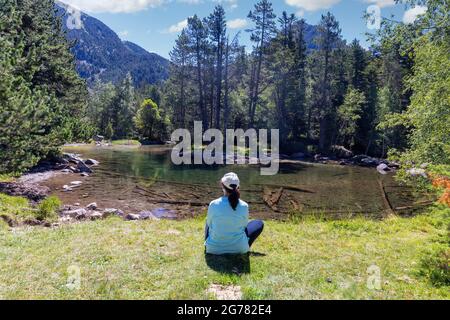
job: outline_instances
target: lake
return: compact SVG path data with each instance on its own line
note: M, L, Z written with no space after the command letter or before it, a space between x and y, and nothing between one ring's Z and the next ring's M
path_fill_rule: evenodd
M384 216L389 205L394 208L409 206L415 198L409 188L397 185L392 174L382 176L373 168L317 164L313 163L297 162L281 164L279 174L275 176L261 176L259 166L177 166L172 164L170 156L171 151L168 147L146 146L139 148L78 146L64 148L65 152L80 154L84 159L91 158L100 161L100 165L93 168L95 173L88 177L81 177L77 174L58 175L45 183L66 204L75 204L86 205L95 201L101 208L117 208L129 213L138 213L142 211L151 211L161 218L188 218L204 212L207 205L210 201L221 196L220 179L225 173L232 171L237 173L241 180L242 199L250 203L252 217L265 218L286 219L292 211L298 214L319 214L332 217L352 217L358 215L376 218L380 218ZM82 185L71 192L64 192L62 187L72 181L83 181ZM274 199L274 203L268 203L266 199Z

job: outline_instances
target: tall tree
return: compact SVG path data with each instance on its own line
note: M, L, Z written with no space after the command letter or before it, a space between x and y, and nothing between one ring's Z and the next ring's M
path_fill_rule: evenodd
M333 108L331 92L331 60L333 51L336 49L341 32L339 24L333 15L329 11L326 15L322 15L322 18L318 28L318 33L317 43L319 48L319 52L322 62L322 67L321 78L319 84L319 90L320 100L319 104L320 112L319 116L320 122L320 126L319 149L322 151L327 151L330 146L330 133L329 129L331 120L329 116L333 113Z
M294 57L295 87L296 95L291 107L292 118L292 122L291 126L292 130L292 139L297 142L301 137L302 133L305 133L307 129L305 123L306 95L307 79L306 75L307 55L307 48L305 38L305 20L301 19L296 24L294 28L295 43L296 45L295 49L296 51Z
M183 30L176 41L174 49L170 53L171 63L172 61L171 70L172 80L177 89L177 99L175 108L176 108L175 114L177 115L176 124L181 127L184 128L186 124L186 118L187 98L186 96L189 77L190 59L190 53L189 38L186 29Z
M187 32L190 42L190 50L193 54L192 62L195 66L196 70L196 78L198 90L198 100L199 112L201 115L201 119L203 123L203 127L207 127L209 123L208 119L208 115L206 107L205 96L204 75L204 69L205 57L208 44L208 33L206 28L202 21L197 17L199 16L195 15L188 19L188 27Z
M224 8L220 5L215 7L215 8L213 13L208 17L207 22L210 36L212 43L212 47L216 57L215 68L215 101L215 127L220 130L221 124L222 100L223 66L224 54L226 39L226 21Z
M117 86L116 91L116 95L115 100L113 103L115 114L114 123L114 128L115 138L121 139L124 138L129 138L134 136L134 124L133 119L137 110L136 102L134 93L133 80L130 73L128 73L120 85Z
M255 24L253 28L249 30L251 33L251 41L255 43L254 50L255 54L254 61L252 68L249 90L249 128L254 126L256 110L259 98L261 82L261 74L264 60L266 54L266 50L269 45L272 38L276 31L275 20L276 16L273 11L272 4L267 0L261 0L254 6L254 10L249 13L248 18L252 20Z

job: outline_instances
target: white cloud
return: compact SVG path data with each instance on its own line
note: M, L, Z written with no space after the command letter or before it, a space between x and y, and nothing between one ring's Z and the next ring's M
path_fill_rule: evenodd
M99 12L122 13L127 13L134 12L156 7L164 4L167 0L60 0L63 2L74 7L87 12Z
M188 20L186 19L182 21L181 21L176 24L171 26L166 30L165 29L164 33L177 33L181 32L184 28L186 28L188 24Z
M410 24L414 23L418 16L421 15L425 14L427 10L427 7L423 6L417 6L410 9L405 12L403 18L403 22L406 24Z
M395 1L396 0L365 0L363 1L369 4L376 5L377 5L381 8L394 6L396 4Z
M223 4L228 5L231 10L233 10L237 8L238 6L238 0L214 0L212 1L216 2L220 4Z
M233 19L235 20L230 20L228 23L228 27L231 29L240 29L244 28L248 25L248 21L245 19Z
M196 5L202 3L202 0L177 0L177 2L182 3L184 3L192 5Z
M308 11L314 11L322 9L327 9L340 2L342 0L285 0L286 4Z

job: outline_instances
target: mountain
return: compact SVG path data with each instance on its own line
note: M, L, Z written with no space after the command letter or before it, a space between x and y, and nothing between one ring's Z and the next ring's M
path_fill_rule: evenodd
M65 4L58 2L56 6L57 14L61 16L63 20L63 25L70 41L74 41L74 46L72 50L76 58L77 69L80 75L91 85L98 79L104 82L119 83L127 73L131 72L135 85L138 86L144 84L153 84L168 78L169 61L162 57L154 53L150 53L144 49L133 43L121 40L118 35L102 22L84 13L81 13L81 23L80 28L68 28L67 26L71 21L67 19L73 19L71 13L71 8Z

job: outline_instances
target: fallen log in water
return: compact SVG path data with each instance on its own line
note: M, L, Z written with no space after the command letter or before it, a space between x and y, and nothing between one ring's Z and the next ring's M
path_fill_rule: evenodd
M299 192L315 194L316 192L306 189L305 189L299 186L289 185L284 186L280 185L272 184L254 184L256 185L264 187L281 188L282 188L285 190L295 191Z
M277 207L278 204L282 196L284 188L279 188L279 189L275 191L271 191L269 188L265 187L263 191L263 199L266 204L274 211L277 212L279 211Z
M394 215L396 214L394 209L386 193L383 182L381 179L378 179L378 183L380 188L381 193L385 208L388 213L388 215Z

